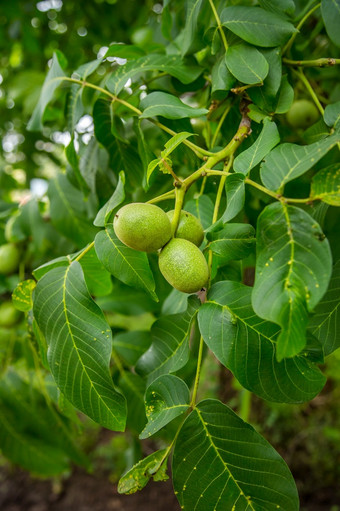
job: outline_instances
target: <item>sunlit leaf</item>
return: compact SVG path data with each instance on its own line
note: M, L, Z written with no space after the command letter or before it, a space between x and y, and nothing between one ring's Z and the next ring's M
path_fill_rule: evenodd
M180 119L188 117L192 118L202 116L208 113L208 110L204 108L194 108L185 104L177 97L164 92L152 92L143 99L142 100L140 105L143 112L139 118L148 118L160 115L168 119Z
M56 89L60 84L62 80L66 75L62 67L62 63L65 58L59 50L53 54L52 63L46 77L39 97L39 101L27 125L27 129L31 131L39 131L43 128L42 120L46 107L52 99Z
M123 66L119 66L112 74L107 81L106 85L110 92L117 95L121 92L129 78L131 79L143 72L150 71L158 71L168 73L184 83L189 83L195 80L200 75L202 71L200 67L186 64L183 61L178 55L169 55L151 54L129 62Z

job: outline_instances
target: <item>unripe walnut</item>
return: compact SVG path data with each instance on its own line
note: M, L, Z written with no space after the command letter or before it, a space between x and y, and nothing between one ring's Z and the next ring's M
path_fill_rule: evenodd
M175 288L180 291L187 293L194 293L198 291L207 283L209 275L208 265L203 254L196 245L187 240L178 238L174 238L161 250L159 257L159 268L165 279Z
M124 206L116 213L114 220L114 229L117 236L124 244L138 251L153 252L161 248L168 242L171 237L171 224L169 219L165 212L157 206L145 203L132 203Z

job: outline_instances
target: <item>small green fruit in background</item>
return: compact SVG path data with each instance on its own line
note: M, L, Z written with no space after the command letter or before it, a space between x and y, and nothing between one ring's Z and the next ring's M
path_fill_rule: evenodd
M10 301L7 301L0 304L0 327L11 327L15 325L19 320L21 316L21 312L17 310L14 306Z
M157 206L151 204L141 203L132 203L124 206L116 213L114 220L114 229L117 236L124 244L138 251L153 252L163 247L171 239L171 224L169 219L165 212Z
M20 258L20 254L18 248L13 243L9 243L0 246L0 274L7 275L15 272L18 267Z
M319 111L314 104L310 101L305 99L294 101L290 109L287 114L287 120L290 125L295 128L306 128L315 123L318 119L320 115Z
M164 277L173 287L182 292L189 293L194 293L198 291L207 283L209 275L208 265L203 254L196 245L187 240L179 238L174 238L163 248L159 256L159 268Z
M177 238L182 238L192 242L193 243L198 246L200 246L202 242L204 237L204 233L203 228L199 220L195 216L190 213L185 211L181 211L181 213L176 235ZM174 215L174 210L170 210L167 214L171 222Z

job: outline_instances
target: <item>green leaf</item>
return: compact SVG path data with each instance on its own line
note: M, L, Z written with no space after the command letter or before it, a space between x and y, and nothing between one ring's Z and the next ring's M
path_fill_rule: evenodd
M83 87L75 83L72 83L70 89L67 99L67 110L66 108L67 127L71 134L74 132L76 125L82 116L84 112L84 108L82 100L82 97L84 89Z
M269 66L267 61L263 55L256 48L244 43L240 43L229 47L225 56L227 67L234 77L243 83L248 84L255 84L263 82L267 75L269 70Z
M143 112L140 116L140 118L148 118L160 115L168 119L177 119L199 117L207 114L208 110L204 108L194 108L187 105L178 98L170 94L162 92L152 92L145 97L141 102L140 105Z
M185 26L183 30L183 36L181 40L181 52L182 58L188 52L197 32L197 26L202 6L202 0L188 0L186 3L186 19Z
M188 301L188 309L183 313L167 316L163 316L154 323L151 329L152 343L150 347L139 360L136 366L136 371L143 376L147 376L147 380L148 384L152 383L157 377L169 373L175 372L183 367L187 362L189 358L189 341L192 323L196 315L200 302L196 296L191 296Z
M254 228L248 224L228 223L220 230L207 233L207 238L209 242L206 248L210 250L215 254L223 256L224 261L229 260L238 260L247 257L253 250L255 240L254 236L255 232Z
M280 16L272 12L267 11L259 7L234 6L224 8L221 14L221 21L223 25L247 42L262 47L282 46L293 33L297 31L293 25Z
M190 200L186 202L183 209L189 212L195 216L199 219L204 229L206 229L211 225L213 216L214 205L211 199L206 195L200 195L199 197Z
M64 266L68 266L69 264L69 258L66 256L62 256L60 257L52 260L40 266L33 271L33 276L34 276L36 280L38 280L44 275L52 269L58 267Z
M158 71L167 73L181 81L182 83L187 84L192 82L197 79L202 72L201 68L197 66L184 64L179 55L171 55L151 54L132 61L122 66L119 66L111 75L107 81L106 85L109 91L116 95L118 95L124 87L129 78L131 79L143 72L150 71Z
M329 244L316 221L301 209L278 202L267 206L258 218L257 231L257 249L256 274L252 297L252 303L256 314L281 326L282 330L277 342L277 356L278 360L296 355L303 349L306 343L305 333L308 319L308 311L312 311L327 290L330 277L332 260Z
M33 291L36 285L35 281L31 279L20 281L14 290L12 296L12 300L15 307L20 311L27 312L31 309L33 305L32 298Z
M60 51L56 51L53 55L51 67L50 68L45 79L39 98L38 104L36 106L27 126L27 130L32 131L39 131L43 128L42 120L46 107L52 99L56 89L60 84L62 80L66 75L62 68L64 57Z
M115 43L110 45L104 57L105 59L109 57L116 57L120 58L131 59L138 58L145 55L145 51L140 47L136 45L123 44L119 43Z
M323 118L320 118L316 123L311 126L304 132L303 137L306 142L306 143L310 144L318 141L329 136L329 131L330 131L328 127L325 123Z
M130 286L146 290L154 300L159 301L155 292L155 284L152 272L150 268L147 256L144 252L137 251L128 247L119 240L116 235L112 226L108 226L98 233L95 239L95 248L99 259L107 270L118 279Z
M277 105L278 99L277 94L281 85L282 73L282 60L280 48L272 48L268 49L263 49L259 50L266 59L269 66L269 71L267 77L266 77L262 86L250 88L247 91L253 102L262 109L270 113L272 113Z
M292 476L285 462L268 442L249 425L241 420L230 408L216 400L209 399L198 404L185 421L177 438L173 458L173 485L182 509L201 511L214 510L275 510L279 508L283 510L298 511L299 507L298 493Z
M294 403L300 403L313 399L325 384L325 378L317 367L309 360L310 354L308 350L295 357L278 362L275 355L276 351L276 341L280 330L278 326L272 323L264 321L255 314L251 305L251 288L237 282L225 281L214 284L209 292L208 299L201 307L198 314L199 327L205 342L222 364L231 370L241 385L266 400L275 402Z
M91 191L88 185L80 171L79 166L78 156L75 149L74 142L74 138L71 138L71 141L65 149L65 154L68 162L71 166L80 188L82 191L85 197L88 197L90 191Z
M150 163L154 158L154 154L150 148L148 142L148 138L145 133L141 126L142 122L140 119L134 118L134 130L137 136L138 152L142 162L143 168L143 186L144 190L148 189L147 179L147 175L148 167Z
M340 120L340 101L335 102L337 103L330 104L326 106L324 113L324 120L328 127L337 127L338 124Z
M94 221L94 225L100 227L104 227L109 221L111 215L114 210L124 201L125 197L125 192L124 188L125 184L125 174L123 170L119 174L119 179L116 188L111 197L99 211Z
M294 100L294 91L293 87L289 83L287 75L283 75L282 78L281 86L279 90L277 103L275 109L275 114L283 114L288 112Z
M245 177L244 174L239 173L235 173L227 176L225 184L226 196L227 203L225 211L221 218L221 222L225 223L229 221L235 217L242 209L244 205L245 199L245 186L244 181Z
M166 472L167 467L168 449L164 449L155 452L141 460L121 478L118 484L118 492L121 494L132 494L144 488L151 478L152 476L155 481L164 481L168 479Z
M282 190L285 184L290 181L303 174L317 163L340 139L340 131L338 131L328 137L310 145L302 146L295 144L287 143L281 144L275 148L266 156L266 160L261 166L261 178L265 186L271 190Z
M157 378L147 389L145 395L145 405L148 422L141 434L140 433L139 438L144 439L150 437L174 419L183 413L188 409L190 401L190 392L185 382L179 378L173 375L164 375Z
M340 21L340 0L321 0L321 12L322 16L326 29L328 35L333 43L338 47L340 47L340 35L339 31Z
M309 326L312 332L319 340L323 346L325 355L327 356L340 347L340 312L339 308L340 304L339 294L340 286L340 259L334 266L328 290L322 299L316 307L310 322Z
M105 269L103 265L99 260L93 246L86 254L81 257L80 263L84 272L85 281L89 291L91 295L98 297L108 295L112 290L112 282L110 273Z
M149 332L141 331L134 331L130 332L123 332L119 333L113 337L113 346L115 350L123 359L128 365L133 366L137 363L138 360L149 347L151 343L151 337Z
M254 143L247 149L237 156L233 164L234 171L247 175L250 171L254 167L280 142L280 136L275 122L265 119L263 125L262 131Z
M48 196L50 200L50 213L52 223L57 230L76 243L80 246L92 241L98 230L90 224L86 214L86 205L82 193L70 183L66 176L62 174L58 174L55 179L49 181Z
M42 394L30 384L26 383L18 374L11 370L7 374L2 376L0 386L0 447L2 454L14 463L36 474L46 477L56 476L69 469L70 459L84 466L88 464L85 456L76 446L71 436L72 432L71 425L57 412L52 403L48 407Z
M149 163L147 170L147 183L156 167L162 163L162 160L166 160L173 151L185 140L189 137L194 135L191 133L187 132L183 132L177 134L168 140L165 144L165 149L161 153L161 158L153 160Z
M317 199L321 200L325 203L335 206L340 206L340 164L338 163L329 166L319 171L313 178L311 188L311 193L310 195L313 200Z
M294 0L259 0L259 4L265 9L272 12L280 14L283 13L293 16L295 9L295 5Z
M212 85L211 93L213 98L220 100L225 98L228 91L235 85L236 81L235 77L231 73L228 69L226 63L224 54L215 63L212 69L212 73L211 77Z
M124 370L119 379L119 387L125 396L127 404L127 427L138 434L142 431L147 421L145 413L144 396L146 384L144 380L138 375Z
M58 386L68 400L81 411L103 426L113 430L123 431L125 427L126 413L126 406L124 397L116 391L113 385L109 369L112 341L111 331L101 310L91 298L86 286L82 269L79 262L75 261L67 267L55 268L43 276L36 286L34 298L34 316L48 343L48 359L52 374Z
M95 71L96 71L104 59L100 58L83 64L74 71L74 75L76 75L76 78L81 78L79 79L85 80Z

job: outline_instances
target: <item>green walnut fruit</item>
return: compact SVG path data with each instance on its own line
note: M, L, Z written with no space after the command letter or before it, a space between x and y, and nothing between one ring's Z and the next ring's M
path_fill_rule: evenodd
M209 275L208 265L203 254L196 245L187 240L179 238L174 238L161 250L159 257L159 268L165 279L176 289L185 293L194 293L198 291L207 283Z
M9 243L0 246L0 274L7 275L13 273L18 267L20 258L20 254L18 248L13 243Z
M169 219L165 212L157 206L151 204L141 203L132 203L122 207L115 216L114 221L114 229L117 236L124 244L138 251L153 252L163 247L171 239L171 224Z
M185 211L181 211L181 213L176 235L177 238L182 238L192 242L193 243L198 246L200 246L202 242L204 237L204 233L203 228L199 220L193 215ZM174 214L174 210L170 210L167 214L171 222Z
M21 316L21 312L17 310L14 306L10 301L7 301L0 304L0 327L11 327L15 325L19 320Z
M294 101L291 107L287 114L287 120L290 125L295 128L306 128L315 123L318 119L320 115L318 110L314 104L310 101L305 99Z

